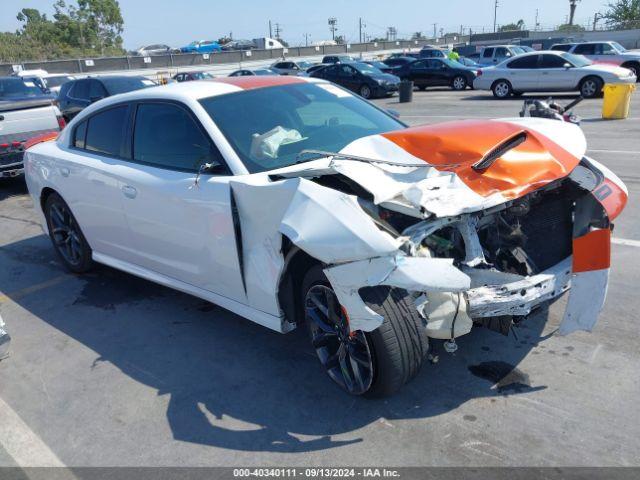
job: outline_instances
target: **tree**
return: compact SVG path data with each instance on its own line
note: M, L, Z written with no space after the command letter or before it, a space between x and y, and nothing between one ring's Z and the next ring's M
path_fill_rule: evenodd
M568 24L563 24L557 27L557 31L562 32L581 32L586 30L583 26L574 24L570 24L566 23Z
M512 23L500 26L501 27L497 30L500 32L512 31L523 30L525 27L525 23L523 19L519 19L516 23Z
M609 28L619 29L636 28L640 25L640 0L618 0L608 4L608 11L603 16Z
M413 40L419 40L424 38L422 32L419 31L414 33L413 34L411 38Z

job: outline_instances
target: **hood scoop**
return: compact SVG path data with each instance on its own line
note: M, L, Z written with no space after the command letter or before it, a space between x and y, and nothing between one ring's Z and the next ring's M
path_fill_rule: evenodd
M528 137L527 132L523 130L514 135L488 152L481 160L473 164L472 167L476 172L481 172L489 168L497 160L510 150L512 150L526 141Z

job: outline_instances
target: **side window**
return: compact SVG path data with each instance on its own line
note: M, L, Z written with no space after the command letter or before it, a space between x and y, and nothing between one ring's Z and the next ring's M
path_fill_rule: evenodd
M102 83L96 80L90 80L89 98L92 100L97 98L101 99L107 97L107 93Z
M78 80L73 86L68 96L78 99L85 100L89 100L89 80Z
M73 146L77 148L84 149L85 147L85 143L86 131L87 121L84 121L78 125L75 130L74 135L73 142Z
M426 61L417 61L410 64L409 63L410 67L411 70L415 70L427 68Z
M513 69L532 69L537 68L537 66L539 55L528 55L530 56L525 56L515 59L508 63L508 68Z
M342 65L339 70L339 76L348 78L353 76L357 73L356 72L353 68L347 65Z
M581 44L576 46L573 53L575 54L584 55L594 55L595 53L595 45L593 44Z
M120 156L123 137L123 128L126 122L128 106L119 106L102 111L92 116L88 119L85 148L86 150L113 156Z
M485 58L492 58L493 56L494 48L486 48L483 50L482 57Z
M434 69L442 69L444 66L445 65L441 62L437 60L432 59L426 61L427 63L427 68Z
M191 171L196 172L202 164L209 163L214 160L223 163L220 153L213 146L210 140L202 131L190 115L182 108L172 104L159 103L139 104L136 114L133 138L133 160L163 168Z
M507 49L503 47L498 47L496 50L495 56L498 58L503 58L507 57L507 53L508 53Z
M565 63L567 63L566 60L559 56L546 54L542 56L541 68L563 68Z
M614 50L614 48L609 44L604 43L602 44L597 44L596 47L596 54L601 55L610 55L618 53Z

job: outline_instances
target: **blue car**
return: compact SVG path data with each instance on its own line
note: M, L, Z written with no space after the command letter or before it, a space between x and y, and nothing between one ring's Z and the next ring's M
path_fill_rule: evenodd
M186 46L181 48L181 52L186 53L214 53L219 52L223 49L217 41L209 40L203 40L201 41L195 41Z

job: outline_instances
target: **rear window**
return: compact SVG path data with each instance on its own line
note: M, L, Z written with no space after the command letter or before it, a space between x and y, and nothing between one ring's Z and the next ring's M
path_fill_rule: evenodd
M127 106L120 106L100 112L90 117L88 121L85 145L86 150L102 154L113 156L119 156L123 137L123 128L125 124L128 108Z
M43 91L33 80L18 78L4 78L0 80L0 99L6 100L8 99L26 97L40 97L44 95Z
M153 81L148 79L137 77L111 79L106 77L101 79L102 83L108 91L110 95L115 95L149 87L156 85Z

